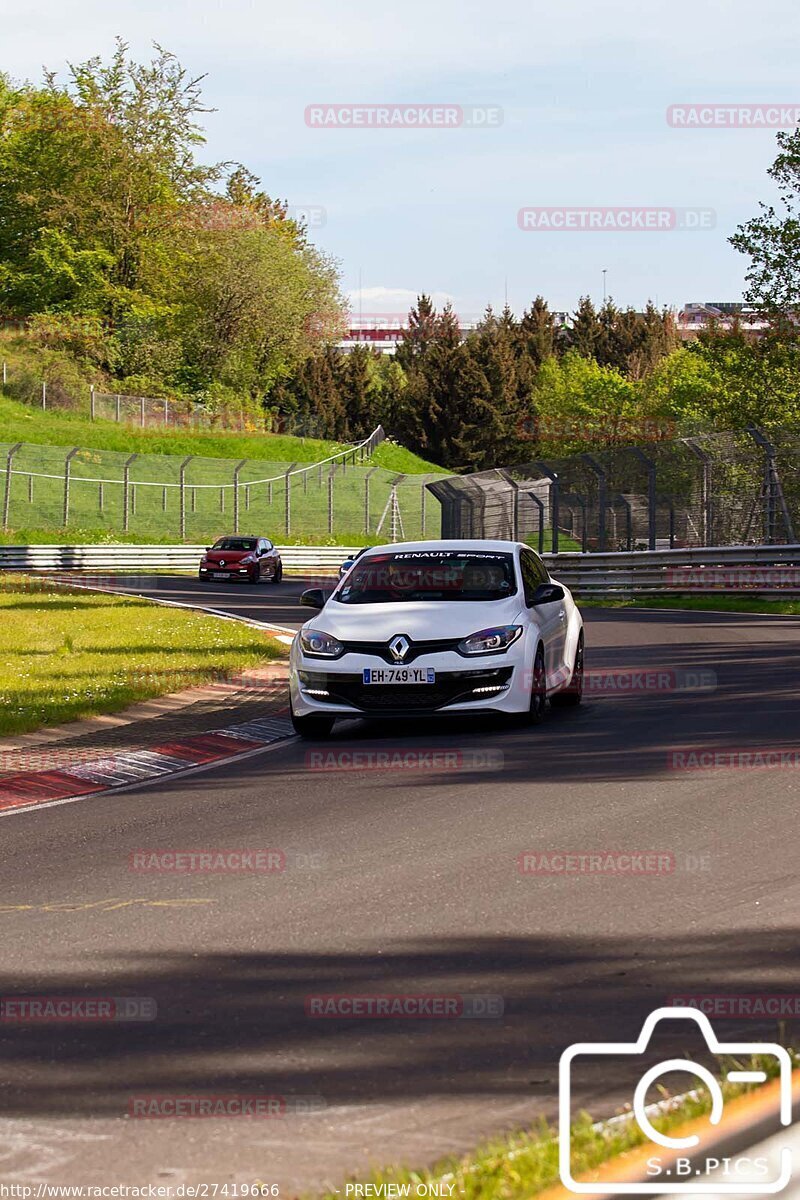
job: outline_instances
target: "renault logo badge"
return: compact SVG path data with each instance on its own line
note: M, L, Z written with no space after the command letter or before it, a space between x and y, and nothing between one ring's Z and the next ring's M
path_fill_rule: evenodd
M405 658L410 648L410 644L407 638L402 635L396 635L389 643L389 650L394 660L401 663Z

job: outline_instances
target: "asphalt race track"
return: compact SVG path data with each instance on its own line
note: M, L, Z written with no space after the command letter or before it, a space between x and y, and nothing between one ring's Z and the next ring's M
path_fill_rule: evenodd
M633 1040L648 1012L674 996L800 993L800 892L796 844L800 767L754 768L755 759L713 770L674 769L668 752L795 750L800 719L800 626L795 618L587 609L588 670L649 669L660 683L608 683L578 710L554 710L537 730L496 725L340 726L321 760L318 747L294 741L230 767L3 819L0 995L141 997L157 1003L156 1019L127 1023L1 1025L0 1177L70 1183L231 1181L279 1183L284 1194L341 1185L346 1174L393 1161L421 1165L557 1110L558 1055L574 1040ZM121 585L296 627L298 581L255 588L141 577ZM286 854L286 870L267 874L136 872L129 865L135 851L267 848ZM313 1016L315 996L397 994L449 997L496 1015L406 1019ZM137 1097L253 1095L285 1097L275 1119L135 1119ZM526 874L522 853L653 855L653 872ZM599 1117L631 1094L623 1068L588 1072L575 1084L579 1097ZM719 1021L720 1037L773 1037L776 1022ZM676 690L676 671L715 673L704 691ZM415 754L410 766L370 765L369 753Z

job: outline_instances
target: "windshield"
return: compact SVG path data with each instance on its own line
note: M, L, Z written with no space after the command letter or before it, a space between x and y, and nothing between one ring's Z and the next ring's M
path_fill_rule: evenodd
M452 550L448 551L399 552L368 556L356 563L335 597L337 601L347 604L393 603L407 601L491 601L504 599L516 591L512 555L489 552Z
M241 551L252 551L256 548L257 540L252 538L245 538L225 537L217 540L213 547L214 550L223 550L236 552Z

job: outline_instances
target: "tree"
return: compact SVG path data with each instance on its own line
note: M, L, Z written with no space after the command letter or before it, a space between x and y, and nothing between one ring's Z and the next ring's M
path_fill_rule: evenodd
M572 325L567 334L567 342L568 348L572 349L585 358L595 358L604 336L604 330L597 313L591 300L587 295L580 299L578 307L573 317Z
M530 308L524 311L518 327L518 343L521 353L529 359L533 367L537 367L557 351L557 337L554 317L543 297L538 294Z
M759 215L744 223L729 240L738 251L751 258L746 274L747 288L744 299L769 315L782 330L787 331L795 328L800 307L800 129L791 133L783 132L776 134L781 151L767 173L778 186L779 198L778 207L761 202Z
M396 358L406 372L423 359L433 343L437 326L437 314L429 296L423 294L418 297L416 306L412 307L408 315L408 321L396 350Z

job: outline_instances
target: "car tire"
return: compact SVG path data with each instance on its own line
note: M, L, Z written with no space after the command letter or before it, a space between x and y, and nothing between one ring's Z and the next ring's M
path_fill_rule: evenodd
M545 659L543 646L540 644L537 649L534 661L532 677L529 709L527 715L527 724L532 725L539 725L544 718L547 704Z
M575 707L581 704L583 694L584 672L584 637L581 631L576 649L575 660L569 689L555 695L552 699L552 703L559 707Z
M282 563L279 563L275 570L271 579L272 584L279 584L282 580L283 571L282 567Z
M302 738L308 740L325 740L331 735L335 722L335 718L320 714L311 714L304 716L298 716L290 709L290 718L294 731Z

